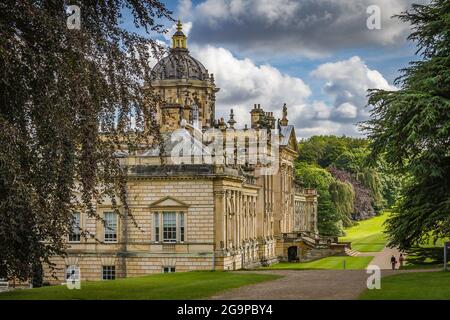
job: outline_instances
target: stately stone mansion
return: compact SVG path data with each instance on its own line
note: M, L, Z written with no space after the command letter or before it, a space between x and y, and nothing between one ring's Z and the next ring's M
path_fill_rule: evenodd
M276 120L272 112L265 112L260 105L254 105L251 111L251 125L240 130L236 129L233 111L228 120L215 118L215 99L218 92L213 75L198 61L189 54L181 23L178 23L178 31L174 34L171 53L159 61L153 69L151 86L164 102L158 105L157 116L164 139L164 150L156 148L137 154L122 155L122 163L127 169L127 194L130 208L136 223L115 214L108 200L95 208L104 222L79 212L75 214L76 225L68 237L69 247L67 257L55 257L59 282L75 272L84 280L111 279L165 272L179 272L195 270L234 270L268 265L280 261L300 261L310 258L319 250L333 250L331 240L326 241L317 234L317 192L313 189L306 189L295 179L294 162L299 153L294 126L289 125L286 106L282 107L282 118ZM174 133L181 130L193 134L214 130L218 132L254 132L267 134L268 147L265 155L270 156L269 149L277 145L276 170L263 171L263 161L223 161L209 162L202 158L198 161L176 163ZM225 147L228 156L241 151L235 147L231 151ZM203 151L209 146L200 142L198 148ZM250 142L244 139L244 155ZM83 230L94 236L84 236Z

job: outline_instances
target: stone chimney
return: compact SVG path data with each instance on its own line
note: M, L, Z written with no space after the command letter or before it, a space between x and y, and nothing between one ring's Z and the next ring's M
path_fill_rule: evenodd
M259 105L255 104L254 103L254 107L251 111L251 127L252 129L256 129L259 128L260 119L261 115L261 111Z
M273 115L273 112L267 112L266 115L268 128L271 129L275 129L275 119Z

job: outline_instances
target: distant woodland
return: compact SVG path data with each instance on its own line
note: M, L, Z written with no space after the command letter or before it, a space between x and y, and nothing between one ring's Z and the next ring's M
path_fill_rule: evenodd
M296 164L296 171L297 179L306 187L316 188L319 194L318 215L318 225L320 233L326 235L341 235L344 227L351 226L355 221L372 217L384 209L390 207L395 203L401 183L399 179L388 173L387 168L383 168L383 164L369 165L368 157L370 153L368 140L360 138L329 136L314 136L299 143L300 155Z

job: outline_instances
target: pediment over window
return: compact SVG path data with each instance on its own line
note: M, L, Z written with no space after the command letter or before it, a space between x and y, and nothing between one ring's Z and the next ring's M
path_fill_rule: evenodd
M153 208L185 208L189 206L189 205L184 202L170 196L166 196L150 204L150 207Z

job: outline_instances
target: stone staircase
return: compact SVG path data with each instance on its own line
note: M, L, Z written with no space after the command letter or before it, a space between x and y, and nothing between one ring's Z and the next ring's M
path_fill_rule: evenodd
M356 250L348 248L345 248L345 255L350 256L359 256L360 254L360 252Z
M339 255L347 255L346 251L350 251L349 246L347 248L347 244L337 242L337 239L333 237L326 237L315 235L311 235L306 233L302 233L301 236L302 240L309 248L303 258L303 261L309 261L318 259L330 256ZM356 250L353 254L357 254Z
M339 242L337 237L321 236L313 232L307 231L301 231L296 233L289 233L283 234L283 241L289 245L296 245L296 243L301 241L304 245L302 250L301 257L298 257L300 261L311 261L330 256L355 256L359 255L359 252L355 250L351 250L351 243L347 242ZM280 261L284 261L282 256ZM285 256L284 259L288 259Z

